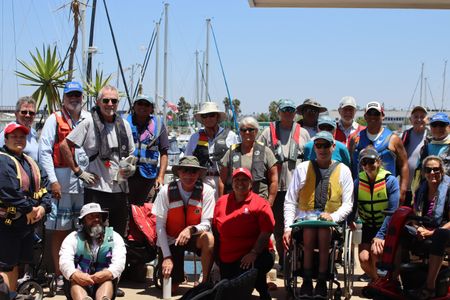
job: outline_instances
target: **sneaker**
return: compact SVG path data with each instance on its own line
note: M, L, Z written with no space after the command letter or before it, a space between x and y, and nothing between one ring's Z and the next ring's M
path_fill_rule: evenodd
M314 290L314 299L327 299L328 294L327 283L326 281L322 280L318 280L316 284L316 286Z
M117 287L116 293L116 297L124 297L125 295L125 293L122 289L118 288Z
M300 299L313 299L313 288L312 281L303 281L302 286L301 286L299 295Z
M370 282L371 280L370 276L368 274L364 273L360 276L359 276L358 280L362 282Z

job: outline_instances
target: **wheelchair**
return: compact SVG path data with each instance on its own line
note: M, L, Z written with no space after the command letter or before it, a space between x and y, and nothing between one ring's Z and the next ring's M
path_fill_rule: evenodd
M336 223L332 222L316 220L299 221L292 225L292 241L289 250L285 252L284 267L284 281L287 292L290 299L300 299L299 294L299 279L303 274L303 259L302 228L332 227L332 236L329 251L329 261L327 287L328 285L328 292L327 299L333 299L337 300L342 298L350 299L353 292L353 279L355 262L354 255L354 246L352 243L353 232L345 224L341 226ZM315 249L313 255L314 259L313 268L313 279L317 279L319 260L319 254L318 249ZM343 274L338 274L337 262L341 259L337 257L342 257L341 261ZM340 280L344 283L342 288Z

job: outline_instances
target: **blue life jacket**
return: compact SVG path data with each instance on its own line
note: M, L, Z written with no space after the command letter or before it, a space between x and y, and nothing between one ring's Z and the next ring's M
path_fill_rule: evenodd
M113 227L106 227L104 235L103 242L98 251L97 255L97 259L95 260L89 248L90 246L86 240L84 232L78 232L77 249L75 255L75 267L82 272L87 273L91 275L106 268L111 264L113 247L114 247L113 240Z
M383 165L383 168L391 173L395 177L397 176L396 167L396 157L395 153L388 148L389 146L390 139L393 133L388 128L384 128L382 133L376 140L372 141L368 138L367 133L367 129L360 131L357 136L355 141L356 143L354 152L352 153L353 157L352 164L352 172L353 178L357 178L360 171L359 160L359 152L361 151L369 145L373 145L373 146L379 154Z
M138 158L137 166L140 173L142 177L150 179L156 178L158 174L159 146L159 136L162 125L162 121L161 117L150 116L150 120L146 129L148 133L146 137L141 141L141 133L138 132L137 126L133 122L133 118L131 114L126 118L130 125L135 145L135 152L132 154Z

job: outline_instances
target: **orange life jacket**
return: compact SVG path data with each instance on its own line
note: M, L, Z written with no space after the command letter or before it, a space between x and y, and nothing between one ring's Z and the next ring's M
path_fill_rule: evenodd
M66 137L72 130L72 123L70 119L66 117L65 113L62 110L59 115L58 112L53 113L55 114L57 126L56 129L56 134L54 143L53 148L53 152L52 156L55 169L56 168L65 168L70 167L62 156L60 150L60 146L62 142ZM75 150L74 147L71 147L72 156Z
M166 230L167 234L172 237L178 237L179 233L188 226L199 224L201 222L203 194L203 184L201 181L197 181L187 205L185 205L176 181L170 183L168 188L169 210L167 215Z
M334 137L335 139L336 140L341 142L348 146L348 143L352 137L359 133L362 130L366 128L367 127L358 124L358 126L356 130L347 137L346 136L344 132L337 126Z

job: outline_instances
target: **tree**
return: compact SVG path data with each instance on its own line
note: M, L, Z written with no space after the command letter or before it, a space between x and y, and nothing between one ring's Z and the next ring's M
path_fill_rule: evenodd
M84 83L85 87L86 95L91 96L95 99L97 99L99 93L102 88L108 84L111 78L112 74L111 74L104 79L103 76L103 71L96 70L95 80L94 81L89 83L87 82Z
M259 113L261 114L257 114L256 119L259 122L268 122L270 121L269 114L267 113Z
M68 69L68 70L72 72L68 74L68 81L72 81L72 76L74 61L75 54L77 49L78 41L78 36L79 26L81 18L80 12L80 8L79 6L84 4L81 3L77 0L72 0L71 5L71 12L73 13L74 31L72 42L70 48L69 56Z
M278 105L279 105L278 101L272 101L269 106L268 111L269 109L269 119L271 122L274 121L278 120Z
M356 120L357 123L364 126L367 126L367 123L365 119L363 118L365 117L358 117Z
M189 112L191 108L191 104L186 101L184 97L180 97L177 105L178 107L178 119L179 121L183 121L185 122L189 120Z
M237 119L240 114L241 112L240 105L240 100L238 99L233 99L232 102L235 114ZM225 97L223 101L224 107L225 107L225 111L227 115L232 115L231 107L230 106L230 102L228 97Z
M58 89L63 87L66 81L64 78L72 71L61 71L61 63L58 58L56 52L56 47L51 50L49 45L46 49L44 45L42 55L36 47L36 53L35 55L30 52L31 57L33 60L34 64L30 64L22 60L18 60L23 67L32 74L28 74L18 71L14 72L20 77L32 82L24 85L37 87L37 89L31 96L37 101L36 108L38 111L45 96L47 103L47 109L49 113L53 112L60 109L61 105L60 97Z

